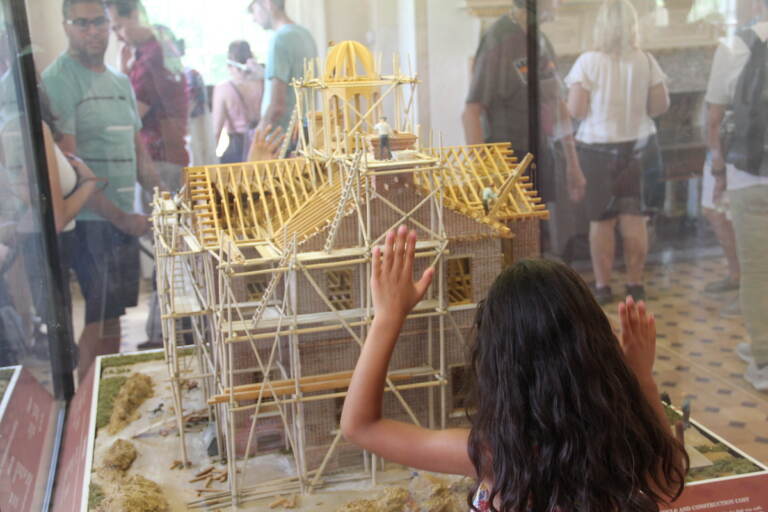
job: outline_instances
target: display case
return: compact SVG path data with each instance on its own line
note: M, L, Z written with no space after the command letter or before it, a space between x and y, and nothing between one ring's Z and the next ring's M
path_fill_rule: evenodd
M0 367L0 400L0 450L2 461L0 472L0 510L35 511L49 509L67 402L74 390L71 360L72 333L64 296L66 278L54 264L60 256L51 209L51 195L46 166L34 65L24 2L4 1L0 6L0 74L0 249Z
M657 344L653 377L667 405L670 432L685 445L692 466L682 497L661 510L755 511L768 509L768 379L761 368L768 276L761 267L766 215L747 215L740 200L768 186L764 179L727 172L727 199L715 194L723 184L711 171L713 136L739 73L721 68L746 28L768 20L766 13L733 1L557 0L286 0L284 17L266 19L247 0L221 2L214 10L206 0L78 1L52 6L48 0L5 0L0 41L0 330L0 455L0 509L71 511L132 510L463 510L475 482L401 467L345 440L340 427L341 410L373 315L370 254L391 228L406 225L417 229L416 269L435 268L435 285L408 318L387 374L384 410L387 417L432 428L465 427L474 410L468 349L474 341L474 315L498 272L526 257L564 261L582 277L618 332L620 300L630 294L656 314ZM101 208L93 197L78 206L73 234L65 234L57 213L67 196L52 188L50 158L53 143L91 168L77 183L98 182L117 211ZM292 67L274 45L285 25L310 38L315 52ZM91 246L115 243L131 255L116 255L94 280L86 264ZM262 119L281 125L288 136L245 150ZM94 242L93 223L110 228L108 243ZM626 17L605 22L608 3L626 9ZM133 296L117 305L98 294L122 296L124 284ZM284 2L256 0L272 9ZM44 117L47 97L54 117ZM49 145L44 125L55 129Z

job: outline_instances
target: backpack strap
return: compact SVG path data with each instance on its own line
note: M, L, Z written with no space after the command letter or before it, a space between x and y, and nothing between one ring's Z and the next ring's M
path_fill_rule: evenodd
M250 128L254 122L251 118L251 110L248 105L245 101L243 96L241 92L233 80L228 82L235 91L244 110L246 119Z
M737 36L742 39L742 40L749 49L752 50L753 45L757 43L762 43L762 41L757 34L752 28L745 28L737 32Z

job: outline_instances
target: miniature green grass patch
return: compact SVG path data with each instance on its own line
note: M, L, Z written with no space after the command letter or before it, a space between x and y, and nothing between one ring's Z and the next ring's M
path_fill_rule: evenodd
M96 420L96 428L99 429L108 425L112 414L115 399L122 386L127 381L128 376L119 375L115 376L114 373L129 373L130 369L122 369L125 367L149 361L159 361L165 358L164 352L153 352L109 357L101 359L101 367L102 371L113 368L119 368L119 370L110 372L110 375L102 377L99 387L99 393ZM178 351L181 356L188 356L194 354L195 347L189 347Z
M103 358L101 361L101 366L102 370L115 367L128 366L144 362L164 359L164 352L160 351L161 352L155 352L126 355Z
M127 380L127 376L120 376L116 377L103 378L100 383L98 402L96 417L96 428L100 429L108 425L111 417L115 399L122 386Z
M686 480L690 482L732 475L745 474L760 471L760 468L748 460L734 457L720 459L714 462L712 466L690 470Z
M0 373L0 401L2 401L3 397L13 375L16 370L2 370Z
M88 506L88 510L91 511L95 510L99 507L106 497L102 487L98 484L94 483L89 483Z
M101 361L101 366L102 370L109 368L128 366L149 361L164 360L165 356L164 351L160 351L156 352L151 352L135 354L115 356L104 358ZM195 346L176 350L180 357L190 356L194 354Z

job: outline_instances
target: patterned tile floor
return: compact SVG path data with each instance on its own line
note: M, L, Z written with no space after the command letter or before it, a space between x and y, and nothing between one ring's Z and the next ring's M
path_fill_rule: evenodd
M722 317L719 309L737 298L736 294L709 295L702 291L706 283L724 278L727 271L720 257L663 265L649 266L646 275L646 288L648 308L657 316L658 339L655 372L660 391L668 392L674 404L680 406L686 398L691 400L693 418L763 463L768 463L768 393L755 390L742 376L747 366L734 352L737 343L749 340L741 316ZM623 290L623 274L617 273L612 284L613 290ZM605 307L612 321L618 321L616 302ZM585 279L590 280L592 276L584 272Z

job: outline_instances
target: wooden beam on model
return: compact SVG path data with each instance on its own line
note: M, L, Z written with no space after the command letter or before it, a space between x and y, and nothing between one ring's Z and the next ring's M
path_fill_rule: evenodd
M269 380L271 387L267 388L266 383L249 384L230 388L225 388L223 393L213 396L208 400L208 404L227 403L232 398L236 401L256 400L261 396L265 398L273 398L292 395L296 393L296 379L287 379L283 380ZM352 371L346 371L320 375L303 377L299 379L299 388L302 393L306 393L348 388L352 375ZM430 377L438 374L430 368L417 368L415 369L404 370L389 372L388 377L394 382L400 382L412 379Z
M243 386L236 386L233 393L226 392L213 396L207 400L209 405L228 403L231 397L235 402L242 402L248 400L256 400L260 398L277 398L296 394L296 380L292 379L271 381L269 387L266 383L254 384L247 384ZM352 371L333 374L322 375L300 378L298 388L302 394L323 391L330 391L338 389L347 389L352 378ZM393 382L400 382L421 377L429 377L437 375L435 370L420 369L422 370L408 373L400 373L394 372L387 375Z
M488 216L492 218L495 217L507 198L518 179L524 174L534 158L529 152L522 162L518 166L515 172L510 175L497 194L497 198L494 205L489 211Z

